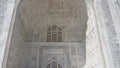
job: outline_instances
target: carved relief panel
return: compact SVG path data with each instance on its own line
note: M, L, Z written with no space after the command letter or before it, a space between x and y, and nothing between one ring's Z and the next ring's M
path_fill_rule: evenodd
M65 43L65 44L60 42L60 44L51 42L49 42L43 43L45 42L37 43L35 42L28 44L32 46L31 47L29 57L30 57L29 59L30 65L27 67L32 68L56 68L57 65L57 68L76 68L83 67L83 65L81 65L85 62L81 62L79 61L84 61L84 57L83 59L82 56L83 58L82 53L83 50L79 51L77 49L80 44L77 44L77 43L73 45L74 44L69 43Z
M66 58L66 54L68 54L66 53L66 49L64 47L61 47L61 46L59 47L59 46L43 46L43 47L41 47L41 50L42 50L42 61L41 62L42 62L42 68L49 68L49 63L50 65L54 65L54 66L52 66L52 67L57 66L51 63L56 63L58 67L60 65L60 67L57 68L61 68L62 67L62 68L65 68L64 66L65 66L65 61L66 59L65 58ZM51 67L50 68L51 68Z

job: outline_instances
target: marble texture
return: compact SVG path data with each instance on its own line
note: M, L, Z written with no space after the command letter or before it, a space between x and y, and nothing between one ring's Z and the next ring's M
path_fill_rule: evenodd
M86 2L88 14L89 19L88 19L86 35L86 63L85 68L93 68L91 67L98 68L120 68L120 32L119 27L120 29L120 1L118 0L86 0ZM19 0L0 0L0 68L5 68L7 63L9 49L11 36L12 36L14 22L16 20L14 19L16 15L16 9L19 2ZM55 12L55 14L53 15L57 16L56 13L59 15L62 13L64 13L65 12L60 10L65 8L58 8L63 6L60 4L58 7L54 7L50 9L51 14L52 13ZM19 55L23 52L21 51L24 46L17 45L19 46L15 46L15 47L13 50L20 52L17 54ZM29 14L30 12L26 11L25 14L28 14L28 18L23 21L27 22L31 22ZM28 4L29 7L30 3L25 0L25 1L21 6L23 5L24 7L24 3ZM37 9L32 10L32 9L26 6L28 9L33 11L34 13L34 10L37 11L39 10ZM23 42L21 43L20 39L17 39L20 41L15 43L17 44L19 43L21 44L25 44ZM93 57L89 57L89 55L87 54L92 54ZM91 33L93 37L89 38L90 34ZM90 53L89 52L89 50L95 50ZM45 8L46 8L46 5L40 7ZM41 14L42 13L46 10L41 10ZM36 19L32 21L37 23ZM31 2L31 3L35 5L35 2ZM17 36L21 38L21 34ZM16 60L20 60L19 56ZM19 63L16 63L15 65L16 67ZM56 4L51 5L50 3L51 6L55 6ZM94 31L96 33L92 33L90 32ZM13 56L17 56L13 53L13 55L11 54ZM19 10L20 13L23 10ZM18 34L20 33L16 31ZM4 60L3 62L3 58L4 56ZM69 10L68 8L66 11ZM29 24L33 25L32 23ZM94 46L90 46L93 45L94 43ZM83 10L85 8L84 6ZM24 17L24 16L25 15L21 16ZM84 30L82 31L86 32ZM92 61L93 59L95 60L93 61ZM39 0L38 2L40 3ZM57 10L52 10L55 9ZM75 12L78 13L80 12ZM25 25L28 23L24 24ZM22 28L21 26L20 29ZM83 28L86 29L85 27ZM21 49L16 49L19 48ZM82 1L84 0L80 0ZM80 3L79 1L78 3ZM78 7L77 9L79 9ZM39 11L38 13L40 13ZM18 25L20 25L19 23ZM81 37L77 37L79 38ZM14 40L16 40L15 38ZM80 39L76 39L78 40ZM97 45L97 49L96 47ZM5 49L6 47L6 51ZM93 58L97 58L95 59ZM3 63L3 67L2 66ZM69 17L69 14L68 15ZM93 54L94 53L96 54Z
M91 16L88 18L91 18L93 16L94 18L93 19L97 25L98 25L96 29L97 29L98 33L98 37L100 37L97 39L101 41L99 41L101 48L101 52L103 56L103 60L104 62L102 63L106 64L103 66L106 68L119 68L120 63L119 58L120 60L120 43L119 30L116 29L119 29L120 24L117 22L120 22L119 19L120 19L119 14L120 13L119 10L119 1L117 0L95 0L93 1L87 0L88 4L91 4L87 6L90 7L92 9L92 13L95 13ZM88 22L90 22L89 20Z

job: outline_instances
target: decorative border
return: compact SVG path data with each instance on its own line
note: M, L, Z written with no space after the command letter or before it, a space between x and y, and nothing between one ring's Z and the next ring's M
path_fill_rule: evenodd
M102 0L102 7L104 15L103 13L105 21L105 27L107 34L108 42L110 46L113 59L115 66L115 68L117 68L117 67L120 63L120 61L116 59L120 58L120 45L117 38L117 34L115 30L114 23L112 18L110 9L108 4L108 0Z

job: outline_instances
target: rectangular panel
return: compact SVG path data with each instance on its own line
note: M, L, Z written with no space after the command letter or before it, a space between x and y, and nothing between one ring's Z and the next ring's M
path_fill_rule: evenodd
M43 49L43 54L63 54L63 49Z

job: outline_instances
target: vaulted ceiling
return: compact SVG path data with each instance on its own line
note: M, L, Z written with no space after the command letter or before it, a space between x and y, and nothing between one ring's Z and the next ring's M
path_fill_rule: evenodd
M77 36L75 37L80 36L77 38L82 38L82 40L85 36L85 32L87 27L86 28L87 22L87 12L84 0L22 0L20 3L19 7L18 8L18 13L20 18L24 24L26 28L36 28L32 30L34 30L38 29L42 31L43 31L47 28L44 27L47 27L51 25L55 25L54 24L62 27L66 29L64 30L68 32L66 33L70 33L66 35L68 35L72 36L74 34ZM70 34L71 33L71 35Z

